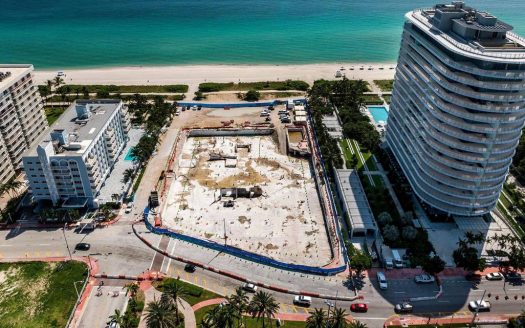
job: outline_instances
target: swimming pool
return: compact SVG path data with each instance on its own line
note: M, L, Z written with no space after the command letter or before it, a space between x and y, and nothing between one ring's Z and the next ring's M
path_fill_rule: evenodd
M381 121L385 122L386 123L388 119L388 110L386 106L368 106L367 108L370 113L372 116L376 124L377 124Z
M132 155L132 151L133 147L130 147L124 159L126 161L133 161L134 159L134 157Z

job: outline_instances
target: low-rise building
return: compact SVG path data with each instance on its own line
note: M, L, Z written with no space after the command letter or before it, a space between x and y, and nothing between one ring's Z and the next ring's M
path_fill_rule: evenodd
M336 180L337 188L343 211L348 217L350 225L350 236L366 236L374 240L379 229L378 229L364 190L356 170L348 169L338 169L336 172Z
M31 192L35 200L50 200L55 205L61 205L65 207L97 207L95 200L104 182L111 172L117 158L124 148L128 139L127 134L130 128L130 123L126 106L119 100L76 100L52 126L39 141L36 145L26 152L23 157L23 164Z
M41 98L36 87L33 83L32 77L33 65L0 65L0 183L4 183L15 177L16 169L21 167L22 154L41 136L48 127L48 125L43 108Z

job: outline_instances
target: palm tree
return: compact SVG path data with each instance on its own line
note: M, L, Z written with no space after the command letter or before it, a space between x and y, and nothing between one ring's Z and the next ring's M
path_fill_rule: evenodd
M60 76L56 76L53 81L54 85L58 88L60 85L64 83L64 81Z
M137 293L139 291L139 287L138 283L134 282L126 284L126 285L122 288L126 290L126 295L130 294L129 295L129 296L134 297Z
M18 189L20 189L24 184L23 182L19 181L18 181L13 178L4 184L0 186L0 196L2 196L6 193L10 195L8 196L15 197L18 195Z
M330 318L330 327L333 328L346 328L348 325L346 318L346 313L344 309L338 308L334 308L334 309Z
M327 325L327 316L326 312L322 309L316 308L314 312L307 318L306 324L306 328L325 328Z
M114 314L110 315L109 318L110 320L106 323L109 324L113 322L117 323L119 326L123 324L122 323L124 318L124 316L119 309L115 309Z
M347 328L367 328L367 325L359 321L355 320L353 321L347 325Z
M173 328L177 327L178 323L178 314L174 310L172 305L168 303L164 303L160 300L158 301L154 299L153 301L149 303L146 309L146 316L145 316L147 328Z
M248 301L249 299L246 293L241 287L237 287L234 294L229 297L228 298L228 304L234 311L238 319L238 326L239 328L242 324L243 313L246 312L248 305Z
M132 169L126 169L123 174L122 182L125 183L133 179L135 171Z
M178 307L178 298L181 298L188 295L187 291L182 284L180 284L178 279L175 281L170 281L163 285L163 293L162 295L164 299L168 299L172 304L175 310L175 313L177 313L177 324L178 322L178 312L179 314Z
M266 327L265 326L265 320L268 319L270 320L278 311L279 305L271 294L262 291L258 291L253 297L248 307L249 312L253 318L257 317L257 321L262 318L262 328Z

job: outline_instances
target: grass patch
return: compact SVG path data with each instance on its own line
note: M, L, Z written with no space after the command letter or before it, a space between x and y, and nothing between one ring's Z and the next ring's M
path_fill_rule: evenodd
M45 106L44 108L47 120L49 125L52 125L64 112L67 108L69 106Z
M137 191L144 174L146 169L146 166L143 166L134 184L132 189L132 193L135 193Z
M380 88L382 92L389 92L393 90L393 88L394 80L374 80L373 82Z
M391 103L392 96L390 95L384 95L382 96L386 103L390 105Z
M369 94L367 94L362 96L364 104L367 105L381 105L383 104L383 100L377 95Z
M182 285L189 295L181 297L186 301L192 306L203 301L216 298L220 298L224 296L222 296L210 291L195 285L179 280L177 283ZM170 282L177 281L177 279L173 278L167 278L160 282L154 282L153 285L156 289L162 292L164 284Z
M214 309L218 305L209 305L211 306L204 307L200 309L195 312L197 327L202 327L201 323L206 313ZM245 328L260 328L262 324L262 320L256 321L258 320L249 316L245 316L245 324L246 322ZM281 321L283 327L296 328L302 328L306 327L306 322L298 321ZM276 327L276 320L272 320L271 326L267 322L267 327Z
M117 93L186 93L188 90L188 85L176 84L174 85L67 85L69 88L69 93L74 94L78 92L81 96L83 93L85 89L90 93L104 92ZM61 86L55 93L59 93L61 89L67 86Z
M48 327L64 327L77 300L77 295L73 284L77 281L85 281L87 277L87 267L83 262L69 261L52 263L40 262L8 263L0 263L0 273L3 278L0 282L0 320L2 327L23 327L27 328ZM78 282L76 287L80 290L83 285Z
M289 90L298 90L305 91L309 89L309 84L303 81L289 80L284 81L274 81L258 82L224 83L220 83L208 82L199 84L199 92L235 91L262 90L278 90L282 91Z

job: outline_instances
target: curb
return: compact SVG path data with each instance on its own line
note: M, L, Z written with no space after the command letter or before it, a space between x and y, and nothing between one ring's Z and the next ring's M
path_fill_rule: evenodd
M209 271L243 282L248 282L267 289L283 293L296 295L300 295L333 300L346 301L352 301L365 298L363 296L359 295L352 297L346 297L326 295L304 291L299 291L291 290L277 286L260 283L230 272L224 270L218 269L214 267L177 256L173 256L151 244L151 243L137 233L135 226L137 222L133 222L132 227L134 234L145 244L152 249L164 255L165 256L183 263L191 264Z

